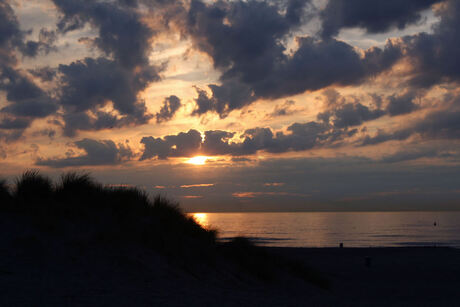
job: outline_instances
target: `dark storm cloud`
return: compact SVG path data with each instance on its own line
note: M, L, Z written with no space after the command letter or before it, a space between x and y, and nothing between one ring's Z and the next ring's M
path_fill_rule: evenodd
M234 137L236 133L218 130L214 130L212 131L207 131L203 134L205 134L205 138L203 143L201 147L202 151L209 155L223 155L232 154L236 150L236 146L229 143L230 139Z
M219 1L207 4L197 0L193 0L189 11L186 31L191 35L196 48L208 54L213 60L214 67L222 72L221 85L210 84L211 96L198 89L197 108L192 114L199 115L212 111L224 118L230 111L241 108L260 98L273 99L299 94L309 90L316 90L332 85L349 85L362 82L365 78L389 68L401 55L401 50L394 47L390 40L384 50L377 48L368 49L362 57L351 45L333 39L323 40L311 37L297 37L298 49L291 55L286 54L283 39L299 26L301 18L293 13L293 6L296 12L302 12L301 8L307 8L309 1L288 1L285 14L280 7L266 1L241 1L227 2Z
M11 130L23 130L27 128L30 124L30 120L24 118L6 117L0 121L0 129Z
M72 113L64 114L63 117L65 123L63 128L65 136L74 136L77 130L84 131L99 130L113 128L117 128L125 126L132 124L133 119L129 117L120 118L115 114L101 111L97 111L91 114L90 115L84 112Z
M171 120L180 107L182 106L180 98L174 95L170 95L172 96L165 98L163 105L158 113L155 114L157 123L159 123Z
M381 117L387 113L383 110L377 109L372 109L358 102L352 103L345 103L325 112L319 113L317 118L328 123L331 118L334 127L339 128L344 128L354 126L358 126L367 121L373 120Z
M327 6L320 14L322 22L322 36L326 38L337 35L342 28L348 28L357 27L365 29L369 33L381 33L386 32L394 28L403 29L407 26L422 21L421 11L428 9L434 4L443 0L406 0L402 1L396 0L376 0L372 1L362 0L329 0Z
M414 135L417 135L424 139L436 140L449 139L455 140L460 138L460 111L458 109L434 111L428 114L423 118L416 121L410 124L406 127L392 132L379 131L375 136L366 136L362 141L362 145L374 145L389 141L396 140L400 141L405 140Z
M10 67L4 67L0 74L1 79L0 84L0 88L6 92L6 97L10 104L0 110L0 113L5 113L16 116L28 117L31 119L45 117L57 111L57 105L46 92L36 85L35 83L22 73Z
M398 96L394 95L388 97L389 99L389 103L387 107L387 111L391 116L395 116L405 114L411 113L420 107L417 104L413 102L416 97L415 93L413 92L408 92L408 93L401 95Z
M433 85L445 82L456 82L460 81L460 61L458 61L458 53L460 49L460 42L458 38L460 34L460 1L452 0L446 2L436 13L441 21L433 26L433 33L420 33L415 35L403 37L399 47L406 55L413 67L413 71L410 80L410 86L427 88Z
M160 138L146 137L142 138L141 143L144 144L144 151L140 159L143 160L150 159L156 157L159 159L166 159L169 157L188 157L196 155L200 148L202 140L200 132L192 129L185 133L183 131L177 135L171 135Z
M108 55L113 56L122 66L130 68L148 63L148 54L151 49L150 41L153 34L152 30L141 21L141 15L135 10L129 7L119 5L117 1L113 2L97 1L53 0L53 1L62 14L61 19L58 24L59 31L66 32L82 28L88 22L99 31L98 37L94 39L93 44Z
M43 118L48 116L56 112L57 108L56 104L51 101L47 96L44 100L35 99L27 100L15 103L1 109L0 112L4 112L18 116L24 116L32 118Z
M84 166L107 165L113 165L121 163L130 159L134 156L129 146L124 144L116 144L110 140L101 140L101 141L90 139L84 139L74 143L75 146L85 152L85 154L80 156L75 157L48 159L39 159L36 161L36 165L44 166L48 166L56 168L69 167Z
M95 111L96 122L99 118L98 114L107 114L98 112L97 109L104 106L109 102L113 102L113 108L121 114L122 118L111 125L116 126L127 124L144 124L152 117L147 112L144 101L138 99L137 94L142 90L146 88L150 81L156 80L157 76L155 70L150 71L145 69L140 73L135 73L120 66L112 60L101 58L95 59L87 58L82 61L78 61L67 65L59 65L59 72L61 76L60 102L65 108L67 112L64 116L66 123L66 135L70 136L74 135L77 130L86 130L97 129L105 126L92 125L88 124L84 129L74 119L79 116L83 119L85 111ZM99 119L106 122L107 118Z
M58 107L55 101L45 92L23 73L13 67L8 67L4 66L0 71L0 89L6 93L7 105L0 109L0 129L17 129L17 131L5 133L1 133L3 139L15 140L21 136L26 128L28 128L35 119L46 117L56 112Z
M57 73L57 69L46 66L47 67L43 67L34 69L29 69L28 72L35 77L40 79L41 81L46 82L51 82L56 77Z
M154 158L162 159L166 159L170 157L192 157L198 155L223 155L240 156L251 155L261 151L273 153L282 153L292 151L302 151L314 148L329 146L341 141L354 135L358 130L336 129L327 123L310 122L306 123L296 123L287 127L287 133L279 132L275 133L269 128L259 128L249 129L239 136L239 141L232 140L237 133L219 130L212 130L204 132L204 140L202 140L201 134L195 130L191 130L186 133L182 132L177 135L170 135L163 138L144 137L141 141L145 148L141 158L143 160Z
M370 136L368 135L364 137L362 141L361 146L374 145L394 140L402 141L407 139L412 135L412 131L409 129L403 129L401 130L397 130L393 132L387 132L379 130L377 134L374 136Z
M62 14L57 28L64 33L82 28L86 23L98 30L98 35L95 39L91 40L92 44L110 58L88 58L66 65L59 65L59 71L61 87L59 99L65 110L64 118L65 122L65 135L72 136L80 130L95 130L132 125L139 125L147 123L153 116L148 113L144 102L138 96L141 91L145 90L150 83L160 80L159 72L164 68L151 65L148 58L151 51L152 38L155 34L153 30L142 21L143 15L136 9L139 1L114 1L110 2L100 1L53 0L56 6ZM98 110L106 105L112 101L114 110L119 112L120 116Z
M24 56L34 57L41 51L48 54L50 51L55 50L54 43L56 39L55 33L44 28L39 32L39 41L26 41L26 36L32 32L30 31L24 31L20 29L20 25L16 15L15 15L14 11L10 5L10 1L2 0L0 2L0 48L4 49L0 56L0 66L5 65L14 65L16 61L14 50L19 50Z
M323 92L324 101L326 105L326 110L317 115L318 120L328 123L332 123L335 128L345 128L355 126L359 126L366 122L380 118L386 115L393 116L408 114L420 109L420 105L413 102L417 95L412 91L399 95L390 95L385 99L381 96L377 96L371 93L364 98L358 98L353 96L347 97L340 95L340 93L333 89L329 89ZM366 97L369 101L367 106L360 101L365 99ZM383 100L388 101L386 108L382 108Z
M18 62L17 57L19 51L25 56L35 56L38 52L42 50L46 53L50 51L55 40L53 33L44 29L39 33L39 42L25 41L25 38L28 33L21 30L18 20L8 1L0 1L0 91L4 91L7 102L0 110L0 129L5 130L0 132L0 139L6 141L12 141L16 140L22 136L25 129L29 127L35 118L42 118L56 112L58 108L54 100L43 90L38 86L22 71L17 66Z
M209 96L203 89L196 88L199 97L195 99L196 104L196 108L192 113L192 115L201 115L210 112L215 112L219 114L221 118L225 118L229 112L235 109L239 109L255 101L257 98L250 87L245 84L241 83L237 80L229 80L220 86L213 84L208 85L212 92L212 96Z
M19 27L19 23L15 14L13 10L9 4L9 1L1 0L0 3L0 47L2 52L0 54L0 66L9 65L14 65L16 62L16 58L13 52L15 48L20 47L23 43L23 34Z
M42 28L39 33L39 41L28 41L24 43L19 46L19 50L26 56L33 57L37 56L40 52L44 54L47 54L53 51L57 51L57 47L53 44L57 41L57 35L55 31L51 31L47 29Z

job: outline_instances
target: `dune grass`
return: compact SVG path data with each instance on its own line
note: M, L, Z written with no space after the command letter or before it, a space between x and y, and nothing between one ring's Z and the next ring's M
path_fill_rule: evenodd
M6 206L10 204L12 199L6 180L0 180L0 203L2 206Z
M145 191L131 187L107 187L95 181L89 174L72 172L63 174L57 184L37 171L25 171L15 182L11 189L5 181L0 181L0 212L7 212L24 217L41 231L68 237L70 242L77 240L86 244L137 244L158 251L187 269L197 264L213 266L218 262L217 258L223 258L237 264L240 270L263 280L272 280L281 269L289 271L303 279L324 288L325 282L309 270L269 254L262 248L255 245L245 238L236 238L230 242L220 243L216 240L217 230L203 228L190 216L181 211L178 204L162 196L157 196L151 199Z
M204 229L192 218L183 213L177 204L163 197L158 196L151 200L145 191L136 188L106 187L92 179L89 174L72 172L62 175L60 181L55 184L47 177L36 171L25 171L16 181L14 187L10 192L5 181L0 181L0 197L2 201L1 209L27 216L35 221L43 230L52 231L62 231L68 223L77 223L83 227L88 234L88 240L104 240L108 242L118 242L123 241L138 242L165 253L177 255L187 252L191 253L212 248L216 243L216 231Z

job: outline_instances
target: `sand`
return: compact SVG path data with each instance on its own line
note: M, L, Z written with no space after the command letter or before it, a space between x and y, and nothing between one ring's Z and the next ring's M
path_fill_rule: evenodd
M23 235L12 240L11 245L0 250L0 306L460 306L460 250L445 248L298 248L268 248L269 252L300 261L317 270L332 283L329 289L323 289L288 275L269 281L263 281L228 267L223 262L215 268L189 267L171 263L166 256L133 246L80 246L76 245L71 248L58 241L42 241L33 236Z
M415 247L405 248L320 248L316 249L300 248L274 248L273 251L292 258L300 259L319 270L332 281L332 285L329 294L336 300L337 306L460 306L460 250L451 248Z

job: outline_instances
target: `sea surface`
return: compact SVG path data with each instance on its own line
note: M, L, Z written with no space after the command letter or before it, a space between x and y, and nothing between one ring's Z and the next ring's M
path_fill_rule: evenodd
M460 248L460 212L300 212L293 213L192 213L195 219L203 226L217 229L221 240L226 240L239 236L245 236L262 245L284 247L337 247L341 243L346 247L383 247L406 246L448 246Z

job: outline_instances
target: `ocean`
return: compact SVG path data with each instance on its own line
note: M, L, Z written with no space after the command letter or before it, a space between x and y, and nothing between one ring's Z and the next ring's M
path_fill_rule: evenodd
M460 248L460 212L288 212L281 213L194 213L190 214L203 226L214 228L218 230L220 240L226 240L238 236L245 236L261 245L283 247L338 247L341 242L346 247L445 246Z

